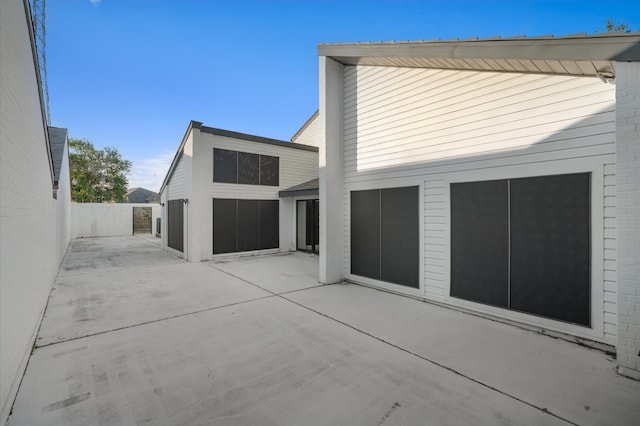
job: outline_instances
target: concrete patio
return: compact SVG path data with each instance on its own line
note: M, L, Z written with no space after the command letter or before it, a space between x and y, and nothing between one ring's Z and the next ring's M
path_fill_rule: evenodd
M614 360L605 353L441 307L352 284L322 285L317 284L317 258L303 253L251 257L204 263L187 263L161 251L154 238L124 237L73 240L70 246L50 298L37 341L8 424L12 425L464 425L528 424L632 425L640 420L640 383L616 375Z

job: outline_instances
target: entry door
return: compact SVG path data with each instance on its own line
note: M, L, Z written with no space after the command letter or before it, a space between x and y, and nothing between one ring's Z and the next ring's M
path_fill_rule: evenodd
M319 200L315 199L316 200L301 200L297 201L297 250L318 253L319 251Z

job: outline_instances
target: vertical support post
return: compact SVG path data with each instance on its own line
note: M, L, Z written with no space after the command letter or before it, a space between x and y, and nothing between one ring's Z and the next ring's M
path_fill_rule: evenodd
M344 278L343 263L343 222L344 218L343 193L343 100L343 80L342 65L330 58L319 56L319 92L320 105L319 109L320 129L319 162L320 234L319 281L326 284L339 282Z

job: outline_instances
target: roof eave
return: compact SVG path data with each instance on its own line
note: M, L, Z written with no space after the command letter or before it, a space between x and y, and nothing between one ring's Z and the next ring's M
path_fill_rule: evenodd
M175 155L164 179L158 194L162 194L174 171L183 153L184 147L187 141L189 135L193 129L200 129L203 123L197 121L191 120L184 135L177 151Z
M527 38L460 41L403 42L395 43L378 43L318 45L318 55L330 57L345 64L352 64L359 58L366 57L389 58L407 58L496 59L562 60L590 61L594 60L607 61L640 61L640 33L625 34L551 38Z

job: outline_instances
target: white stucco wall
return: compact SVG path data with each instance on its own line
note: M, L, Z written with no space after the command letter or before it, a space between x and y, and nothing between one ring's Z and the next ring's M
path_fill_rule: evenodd
M0 300L0 424L4 424L31 351L51 287L55 279L66 245L65 230L58 241L58 229L60 221L64 226L68 200L63 192L57 200L53 198L53 178L46 124L42 112L26 6L22 0L2 0L0 4Z
M148 207L152 208L152 234L155 235L156 231L156 218L160 217L160 205L153 203L120 203L116 204L84 203L71 203L71 234L73 239L80 238L120 236L133 235L133 207Z

